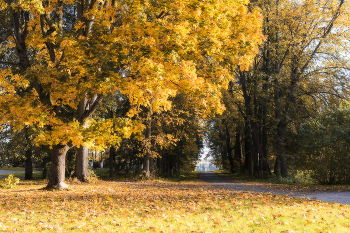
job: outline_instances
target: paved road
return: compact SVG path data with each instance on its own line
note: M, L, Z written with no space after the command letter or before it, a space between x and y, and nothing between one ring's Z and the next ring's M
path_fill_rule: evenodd
M239 191L248 191L268 193L276 194L281 195L287 195L295 197L313 199L344 204L350 205L350 192L338 192L316 193L303 194L299 193L286 191L281 191L269 189L251 185L246 185L243 183L233 182L219 176L211 172L200 172L200 178L204 181L216 187L228 190Z
M15 171L11 170L13 171L9 170L0 170L0 174L5 174L18 173L23 171Z
M25 172L23 171L15 171L11 170L13 171L9 170L0 170L0 178L6 178L9 176L6 174L16 173L24 172L23 173ZM21 179L25 179L22 177L18 178Z

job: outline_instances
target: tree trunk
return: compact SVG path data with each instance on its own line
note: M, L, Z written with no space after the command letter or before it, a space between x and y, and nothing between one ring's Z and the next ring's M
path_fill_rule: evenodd
M242 157L241 150L241 142L240 138L241 134L239 127L237 125L236 130L235 142L234 151L234 162L236 166L237 164L238 169L241 170L241 162ZM243 171L239 171L241 172Z
M267 126L266 128L267 120L267 99L266 97L263 113L263 123L261 135L261 144L263 152L263 155L261 159L262 161L262 170L263 174L266 174L271 175L271 171L267 160Z
M32 158L32 142L30 139L29 134L27 126L24 131L26 140L27 147L25 153L25 159L26 157L25 164L25 179L28 180L29 180L33 179L33 175Z
M234 170L234 161L232 153L233 148L231 148L231 142L230 133L227 125L225 125L226 131L226 145L227 155L229 160L230 166L230 172L232 173L236 172Z
M251 145L252 144L251 141L248 122L246 119L245 124L245 133L244 137L245 141L245 170L248 170L250 176L251 175L253 174L253 164L252 157L253 149Z
M110 148L109 161L110 175L111 179L113 176L113 170L116 153L116 150L114 146L113 146L111 147Z
M280 175L284 177L286 177L288 174L286 159L285 146L285 134L286 128L285 124L278 124L277 135L277 152L275 168L275 172L273 172L277 175Z
M76 173L77 179L81 181L82 182L88 182L89 173L88 172L88 148L85 147L81 145L77 150L76 163Z
M45 179L47 178L47 162L48 158L46 155L43 159L43 166L42 164L43 168L43 171L42 178Z
M150 177L150 169L151 155L152 145L148 145L146 149L147 150L145 156L144 155L143 167L145 174L146 179L149 179ZM152 144L151 136L152 136L151 126L152 122L152 114L150 110L148 110L147 123L146 133L145 138L148 142L146 143ZM152 161L153 163L153 160Z
M69 186L64 182L65 180L65 160L66 154L69 149L69 145L54 145L52 151L52 157L51 162L50 175L48 184L46 188L65 189Z
M26 156L25 165L25 178L26 180L30 180L33 179L33 178L32 174L33 175L32 158L32 149L31 147L25 151L25 158Z
M172 177L174 175L173 162L173 156L170 156L169 166L170 170L170 173Z

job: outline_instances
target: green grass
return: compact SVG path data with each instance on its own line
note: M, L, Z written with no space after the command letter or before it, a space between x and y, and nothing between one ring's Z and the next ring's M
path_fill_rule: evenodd
M23 171L24 173L25 169L26 168L20 167L0 167L0 170L15 171Z

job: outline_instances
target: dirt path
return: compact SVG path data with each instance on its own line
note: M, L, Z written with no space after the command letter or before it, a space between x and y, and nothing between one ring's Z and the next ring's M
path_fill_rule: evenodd
M241 191L248 191L268 193L276 194L281 195L287 195L300 198L304 198L320 200L330 202L340 203L343 204L350 205L350 192L336 192L314 193L309 193L305 194L294 192L288 191L284 191L269 189L252 185L247 185L243 183L234 182L221 177L211 172L200 172L200 179L216 187L228 190Z

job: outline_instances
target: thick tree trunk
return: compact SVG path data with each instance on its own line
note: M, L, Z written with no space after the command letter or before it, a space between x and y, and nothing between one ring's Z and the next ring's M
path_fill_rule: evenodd
M52 155L50 173L49 180L48 184L46 188L65 189L69 186L64 182L65 180L65 160L66 154L69 149L69 145L54 145L52 151Z
M31 147L25 151L25 158L26 156L25 165L25 178L26 180L30 180L33 179L33 175L32 158L32 149Z
M76 173L77 179L81 181L82 182L88 182L89 173L88 172L88 148L85 147L81 145L77 150L76 161Z

